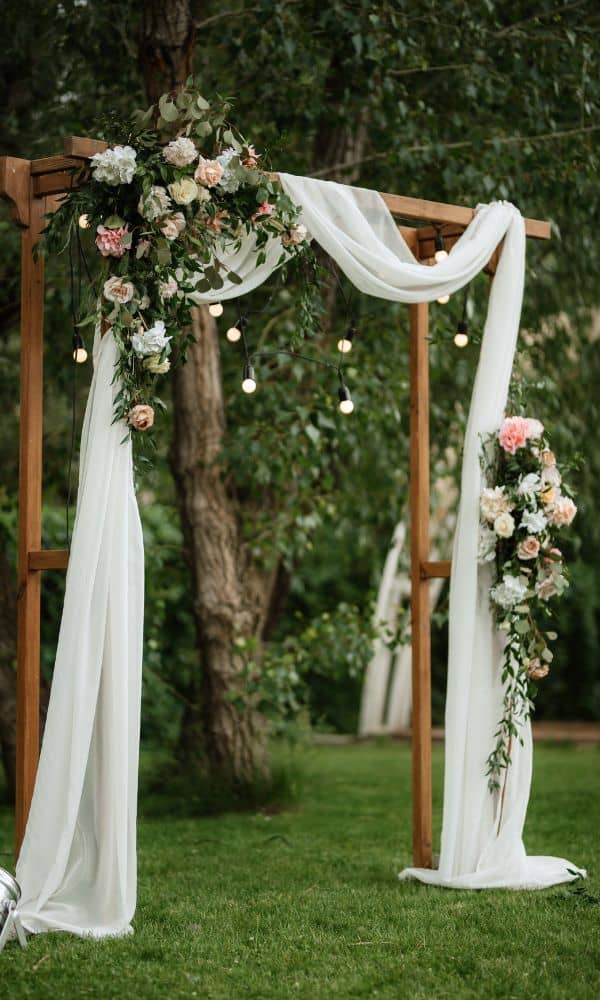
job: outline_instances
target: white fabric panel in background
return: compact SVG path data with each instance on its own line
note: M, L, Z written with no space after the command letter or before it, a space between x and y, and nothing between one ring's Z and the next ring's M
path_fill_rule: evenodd
M20 913L29 931L63 930L98 937L130 933L136 894L136 810L143 615L143 543L133 484L131 446L122 423L112 425L116 347L109 333L96 346L96 364L83 429L79 495L53 683L34 798L16 873L23 891ZM521 838L530 786L532 748L528 727L524 747L516 747L508 784L501 837L495 837L495 800L489 795L483 770L501 708L498 645L488 606L488 579L476 569L479 481L478 434L497 428L503 413L518 330L524 271L524 223L516 208L506 203L483 205L446 260L430 268L415 261L381 198L376 192L280 174L284 189L303 210L302 222L358 289L369 295L407 303L429 301L462 288L482 269L503 237L505 242L492 291L465 445L461 500L453 560L447 712L444 823L439 872L407 869L403 876L473 889L486 886L539 887L570 879L566 860L526 857ZM281 256L277 244L270 244L266 263L256 269L249 238L240 252L225 262L243 278L241 285L228 284L217 293L197 296L197 303L241 297L269 277Z

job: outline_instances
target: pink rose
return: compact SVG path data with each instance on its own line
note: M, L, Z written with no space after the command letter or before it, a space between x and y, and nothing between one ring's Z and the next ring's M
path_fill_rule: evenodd
M219 183L223 174L223 168L217 160L207 160L200 156L199 160L199 164L194 173L194 180L199 183L207 187L214 187Z
M249 144L246 149L246 155L241 161L243 166L248 169L256 169L260 155L256 153L254 145Z
M117 258L122 257L126 252L128 248L122 241L122 237L128 234L127 226L114 229L108 229L101 225L97 226L97 236L95 242L102 256L107 257L111 256Z
M567 526L571 524L577 512L577 507L571 498L560 495L549 510L548 515L550 522L557 527Z
M532 536L528 536L527 538L520 542L517 548L517 554L519 559L524 560L536 559L540 549L540 545L539 540Z
M517 449L524 447L528 438L528 422L526 418L517 416L505 418L500 428L498 435L500 444L504 450L514 455Z
M272 215L274 210L275 206L267 201L261 203L256 213L251 216L251 221L255 221L261 217L266 217Z
M536 681L540 680L547 676L549 672L549 667L547 663L543 663L539 658L534 658L530 660L527 670L528 677Z
M154 411L152 407L146 404L136 404L129 412L127 418L128 423L137 431L144 432L150 428L154 422Z

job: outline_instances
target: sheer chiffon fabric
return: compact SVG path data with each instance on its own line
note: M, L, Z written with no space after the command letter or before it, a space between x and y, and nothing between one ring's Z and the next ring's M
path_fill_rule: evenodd
M143 624L143 542L133 482L131 445L122 423L113 424L115 344L109 333L95 344L95 368L83 426L79 494L53 682L34 797L16 873L23 892L20 913L29 931L61 930L98 937L130 933L136 898L136 810ZM504 243L492 289L465 442L460 506L454 547L451 589L443 833L439 871L408 869L401 875L446 886L537 888L572 878L569 862L555 858L527 858L521 837L530 789L532 751L530 729L525 727L523 746L515 745L499 837L497 800L488 794L484 770L501 710L500 649L488 605L489 578L477 568L478 503L481 481L478 457L479 435L497 427L503 415L518 330L523 284L525 252L524 223L516 208L504 202L482 206L445 261L428 268L414 259L381 197L375 192L283 174L280 182L295 203L303 206L302 222L358 289L369 295L405 303L430 301L464 287L485 265L502 239ZM196 296L197 304L241 296L264 282L279 264L281 248L274 240L268 245L266 262L256 269L251 237L235 255L225 256L225 263L243 279L240 285L227 282L220 292Z

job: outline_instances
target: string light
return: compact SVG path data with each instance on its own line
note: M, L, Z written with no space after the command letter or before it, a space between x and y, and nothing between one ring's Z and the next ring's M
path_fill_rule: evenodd
M435 250L434 256L436 263L440 263L448 257L448 253L445 248L443 237L439 229L436 233L434 242Z
M90 219L88 214L85 213L80 215L78 220L78 224L81 229L86 229L90 227Z
M77 331L73 336L73 359L76 363L81 364L86 362L88 355L81 335Z
M445 304L449 302L450 296L449 294L447 294L440 296L436 301L440 304Z
M468 285L465 290L462 315L460 320L458 321L454 338L454 343L458 348L462 348L466 347L469 341L468 332L467 312L468 298Z
M352 342L356 332L355 326L350 326L343 337L338 340L337 345L338 351L343 354L349 353L352 349Z
M347 415L352 413L354 409L354 404L347 386L341 381L338 391L339 403L339 408L340 412Z
M226 332L226 337L229 342L233 343L237 343L240 339L242 335L241 330L236 326L231 326Z
M215 318L220 317L223 313L224 309L222 303L218 302L210 304L208 308L209 314Z
M251 364L247 363L244 367L242 386L243 393L250 394L254 393L257 387L254 368Z

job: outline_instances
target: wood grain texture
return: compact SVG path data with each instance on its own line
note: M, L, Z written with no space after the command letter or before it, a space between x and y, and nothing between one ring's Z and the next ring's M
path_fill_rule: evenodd
M55 570L66 570L68 566L69 556L68 550L40 550L29 551L28 566L30 571Z
M34 787L39 755L40 663L40 612L41 578L39 573L30 571L29 552L41 549L43 379L44 275L44 258L34 260L33 249L44 226L45 199L35 199L30 193L30 226L22 233L21 274L21 332L19 491L17 626L17 757L16 780L16 847L18 853L23 837Z
M421 579L425 580L439 578L449 578L451 574L451 561L426 561L421 564L420 573Z
M11 207L11 217L18 226L28 226L30 219L30 161L13 157L0 157L0 196L9 202Z
M413 694L412 727L413 841L413 860L416 867L432 868L432 784L431 761L431 682L430 653L430 598L428 581L422 577L421 569L429 560L430 485L429 454L429 385L428 304L414 304L409 307L410 313L410 495L411 553L412 688Z

